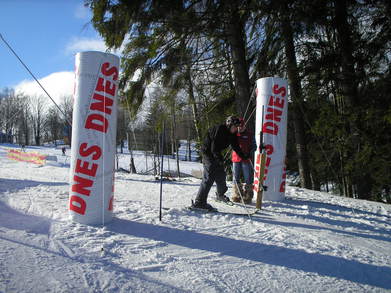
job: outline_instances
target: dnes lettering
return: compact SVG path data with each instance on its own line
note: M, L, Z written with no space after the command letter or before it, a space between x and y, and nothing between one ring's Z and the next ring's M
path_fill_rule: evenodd
M114 83L118 78L118 68L114 66L110 67L110 64L107 62L102 64L101 73L107 78L112 76L112 80L99 77L97 82L93 96L93 101L90 106L90 110L95 111L95 112L88 115L85 124L85 128L95 130L104 133L106 133L109 126L109 120L104 116L112 114L112 108L117 87L116 83Z
M71 188L73 194L70 198L70 210L83 215L85 214L86 207L86 203L82 196L90 196L91 190L89 189L93 186L96 173L98 169L98 164L90 161L94 161L98 160L101 156L102 152L99 146L95 145L88 147L88 143L82 143L79 148L79 154L83 159L77 159L73 179L73 184Z

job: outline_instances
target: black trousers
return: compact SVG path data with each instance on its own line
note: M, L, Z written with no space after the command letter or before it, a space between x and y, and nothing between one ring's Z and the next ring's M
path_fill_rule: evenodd
M228 189L226 183L226 173L223 166L218 163L217 161L204 156L203 161L203 176L201 184L196 198L194 203L206 203L207 201L208 194L214 182L216 182L217 190L217 194L220 196L224 195Z

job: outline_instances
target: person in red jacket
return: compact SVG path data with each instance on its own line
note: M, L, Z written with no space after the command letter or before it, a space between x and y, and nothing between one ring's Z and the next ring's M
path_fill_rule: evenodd
M250 159L244 159L239 156L234 150L232 153L232 168L234 184L233 186L234 194L231 201L237 202L241 202L241 196L242 194L245 203L247 204L251 203L253 195L253 170L252 165ZM243 118L239 118L241 123L239 127L236 135L237 141L241 149L245 153L252 154L256 149L256 145L255 138L252 132L247 129ZM244 180L244 191L241 183L241 177L242 173Z
M203 176L201 184L196 197L192 205L195 208L211 210L216 210L212 206L207 203L208 194L215 181L217 189L216 197L216 201L229 202L229 198L225 196L225 193L228 189L226 185L226 175L224 167L224 158L221 152L230 145L237 155L245 160L249 158L249 155L241 150L238 144L236 133L237 133L240 122L239 118L235 116L229 116L224 124L217 125L209 129L203 143L201 149L203 157Z

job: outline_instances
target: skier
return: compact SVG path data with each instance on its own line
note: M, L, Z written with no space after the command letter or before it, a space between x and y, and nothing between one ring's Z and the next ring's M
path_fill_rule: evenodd
M224 124L217 125L209 129L201 149L203 156L203 177L196 199L192 205L194 208L198 208L210 210L215 210L211 205L207 204L207 200L208 194L214 182L216 182L217 188L216 198L218 201L229 202L229 198L225 196L225 193L228 189L226 185L226 174L224 168L224 159L221 152L230 145L241 158L245 160L249 158L248 154L245 154L240 148L237 142L236 135L240 122L239 118L233 116L229 116Z
M245 160L240 157L234 150L231 157L232 163L232 169L234 182L233 189L234 194L232 198L232 202L241 202L241 196L243 196L244 203L248 204L251 203L253 195L253 172L252 165L250 159ZM237 134L237 140L239 145L243 152L247 153L251 155L256 149L256 145L255 138L252 132L247 129L243 118L240 118L240 125ZM241 177L242 173L244 180L244 191L241 183Z
M62 155L65 156L66 152L66 148L64 147L62 147Z

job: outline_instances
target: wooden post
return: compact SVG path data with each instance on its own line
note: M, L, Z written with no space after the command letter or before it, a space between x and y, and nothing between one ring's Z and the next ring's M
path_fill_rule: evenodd
M266 161L266 157L267 157L265 152L262 152L259 159L260 161L259 167L258 166L255 168L259 168L258 179L257 194L256 203L256 207L257 209L261 209L262 208L263 190L264 192L263 180L265 168Z
M262 127L259 136L260 140L259 141L259 152L256 158L255 159L255 172L257 181L255 187L254 185L254 190L255 190L257 194L256 199L256 207L257 209L261 209L262 205L263 195L263 191L266 190L266 186L263 185L264 181L265 169L267 155L266 152L264 145L263 138L263 132L262 128L263 128L264 110L264 105L262 108L262 112L261 123Z

